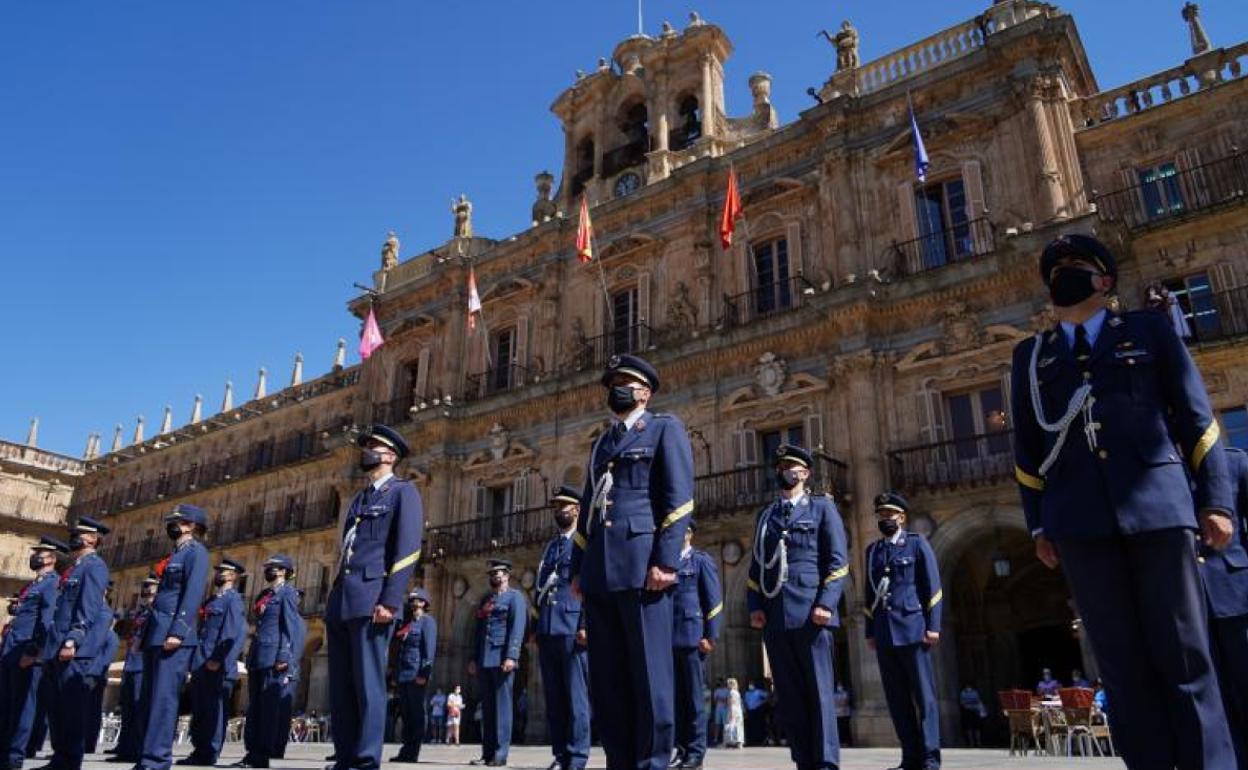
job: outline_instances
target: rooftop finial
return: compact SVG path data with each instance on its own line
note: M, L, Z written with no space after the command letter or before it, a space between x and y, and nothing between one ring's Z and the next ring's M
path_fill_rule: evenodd
M225 384L225 388L221 410L221 412L228 412L233 410L233 386L231 381L227 380Z
M94 459L95 455L97 438L97 434L91 432L88 436L83 456L84 461Z
M36 417L31 419L27 437L25 442L27 446L33 447L37 447L39 418Z
M202 419L202 407L203 397L199 394L195 395L192 412L190 420L190 424L198 424Z
M1199 15L1199 6L1192 2L1186 2L1181 12L1182 18L1188 23L1193 56L1197 56L1206 52L1211 48L1211 42L1204 28Z
M291 386L296 386L301 384L303 379L303 366L304 360L301 352L297 352L295 358L291 381Z
M346 356L346 340L343 338L339 338L333 364L333 370L339 370L345 367Z
M111 452L118 452L122 447L122 436L123 428L122 424L119 423L115 425L115 429L110 451Z
M166 405L164 408L164 412L161 425L158 435L164 435L172 432L172 409L171 405Z
M265 367L260 367L258 374L258 380L254 397L256 399L264 398L267 394L267 371Z
M138 445L144 443L144 416L138 415L132 441L132 445Z

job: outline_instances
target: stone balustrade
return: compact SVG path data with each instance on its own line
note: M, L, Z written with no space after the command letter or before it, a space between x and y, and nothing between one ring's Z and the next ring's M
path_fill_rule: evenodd
M81 474L84 470L84 462L78 459L23 444L5 441L0 441L0 461L8 461L34 467L42 470L75 474Z
M1081 125L1086 128L1138 113L1212 87L1243 77L1244 67L1243 60L1248 57L1248 41L1232 47L1215 49L1188 60L1183 64L1111 90L1095 94L1075 101L1072 106L1075 115L1081 119Z

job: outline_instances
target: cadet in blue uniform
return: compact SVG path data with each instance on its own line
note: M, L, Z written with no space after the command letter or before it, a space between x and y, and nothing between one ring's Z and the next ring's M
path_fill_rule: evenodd
M537 574L535 602L530 614L533 620L545 699L548 734L554 758L549 770L583 770L588 760L591 739L588 682L587 634L581 603L571 592L570 573L573 546L572 541L580 508L580 491L562 485L551 500L558 534L545 546Z
M124 630L126 647L119 697L121 728L111 762L137 763L141 756L143 738L146 722L146 711L141 704L143 673L143 628L150 614L151 604L160 581L153 573L143 580L140 589L138 606L129 612Z
M408 596L409 618L396 633L399 647L397 673L398 694L403 720L402 746L398 755L391 761L410 763L418 762L425 731L426 686L431 675L437 646L437 623L429 612L430 602L428 594L422 589L415 589Z
M84 516L69 528L71 565L61 576L53 624L44 651L44 677L48 677L48 718L53 750L51 762L40 770L80 770L85 746L84 728L90 703L86 672L95 653L89 640L95 640L91 630L100 622L109 576L108 568L95 549L110 529L100 521Z
M0 741L6 770L21 770L35 720L39 687L44 672L40 662L52 625L57 598L58 577L55 568L58 553L67 553L68 548L63 542L44 536L32 549L29 564L36 577L18 593L0 648Z
M713 558L704 551L694 549L692 543L695 525L692 521L686 531L678 570L679 582L675 591L673 642L675 685L675 754L672 763L681 768L700 770L706 750L706 732L707 718L703 694L706 686L705 659L717 642L723 607L720 579Z
M200 610L199 643L190 662L191 677L192 717L190 736L193 749L190 755L178 761L178 765L213 765L219 756L223 742L231 697L239 675L237 662L241 654L248 630L243 600L234 587L238 576L245 573L243 565L225 557L216 567L213 580L214 594Z
M86 679L90 701L86 712L87 718L84 727L84 750L87 755L95 753L101 729L103 710L103 698L107 683L107 669L115 658L119 645L119 641L113 627L117 615L110 609L112 582L110 581L103 608L98 623L94 628L98 629L94 647L94 654L87 671Z
M243 758L231 766L242 768L267 768L278 746L278 731L289 734L290 720L281 718L283 713L288 713L293 695L306 628L305 623L299 611L299 595L294 585L289 582L295 576L295 565L289 557L276 553L264 562L264 577L268 586L257 595L254 607L255 628L247 658L249 698L244 733L246 753Z
M875 498L877 524L883 538L871 544L866 552L867 578L864 582L865 633L869 646L875 649L889 711L902 748L901 770L935 770L941 766L939 715L930 650L939 640L943 593L934 552L922 536L903 529L909 509L907 501L899 494L888 491Z
M647 411L651 396L661 388L658 373L649 363L635 356L612 356L600 382L607 390L607 406L613 419L591 451L571 567L575 592L583 592L589 638L592 703L609 768L667 768L674 742L673 660L671 651L672 597L685 530L692 519L694 478L692 452L684 425L675 416Z
M1236 742L1240 770L1248 769L1248 455L1241 450L1228 447L1225 452L1234 495L1236 513L1234 521L1235 533L1230 544L1221 553L1202 544L1198 563L1206 588L1210 605L1211 642L1222 685L1222 691L1232 735Z
M482 757L471 761L473 765L506 766L511 740L513 712L513 681L524 639L528 609L523 594L508 585L512 564L505 560L489 560L489 579L491 591L478 603L474 658L469 667L469 674L478 676L482 702Z
M377 424L361 434L356 443L361 447L359 466L371 481L352 501L346 515L337 572L324 617L328 646L335 763L332 770L374 770L380 766L387 706L386 671L389 644L396 614L403 606L411 576L419 560L424 521L420 494L411 482L394 477L394 465L409 455L409 447L397 430Z
M1221 550L1230 541L1232 500L1219 433L1200 374L1166 316L1149 311L1121 314L1109 311L1106 297L1116 283L1116 261L1099 240L1070 234L1051 242L1041 257L1040 271L1055 306L1059 326L1019 344L1014 352L1012 404L1017 478L1027 522L1035 538L1037 557L1050 568L1062 563L1112 704L1115 743L1130 768L1228 768L1235 762L1209 651L1206 600L1197 567L1193 531L1200 530L1205 543Z
M144 675L141 701L146 715L141 757L136 767L148 770L168 770L172 762L171 750L175 736L180 692L198 641L197 626L199 611L209 579L210 557L201 540L207 529L206 511L196 506L180 503L165 518L166 534L173 543L174 551L156 567L160 580L144 630Z
M773 673L780 712L792 759L800 770L825 770L839 766L839 745L834 697L833 643L831 629L839 624L837 608L848 572L845 531L839 512L831 498L810 495L805 488L812 465L812 455L800 446L782 445L776 453L776 482L780 491L778 499L759 512L746 588L751 627L763 629L764 642Z

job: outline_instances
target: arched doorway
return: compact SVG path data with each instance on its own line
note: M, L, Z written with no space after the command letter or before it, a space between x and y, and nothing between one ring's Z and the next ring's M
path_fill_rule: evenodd
M941 567L945 604L942 637L937 656L937 687L941 698L942 736L947 745L961 745L962 737L958 693L968 683L980 693L990 715L984 731L985 741L1007 743L1006 727L996 706L996 692L1006 689L1033 689L1043 668L1050 667L1057 678L1068 681L1072 669L1088 670L1074 623L1076 612L1061 570L1048 570L1035 558L1033 541L1026 529L1021 510L1016 507L985 507L961 512L940 527L931 540Z

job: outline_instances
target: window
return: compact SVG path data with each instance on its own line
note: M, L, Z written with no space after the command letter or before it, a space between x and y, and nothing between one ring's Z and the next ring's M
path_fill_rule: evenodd
M1152 168L1139 170L1140 193L1144 204L1146 216L1150 219L1162 218L1182 212L1185 208L1183 196L1174 163L1164 163Z
M592 177L594 169L595 147L592 136L583 138L576 148L575 171L572 178L571 190L573 198L579 196L583 190L586 182Z
M1216 300L1208 273L1202 273L1163 282L1164 287L1176 302L1183 318L1183 323L1179 324L1177 319L1172 318L1177 332L1184 338L1194 337L1199 340L1217 339L1221 333L1221 325Z
M510 386L512 379L512 367L515 350L516 329L513 327L494 333L491 339L490 349L492 365L489 376L488 388L491 392L507 390Z
M790 280L790 271L787 239L782 238L753 245L752 250L756 278L755 297L755 312L761 316L793 307L792 284Z
M915 202L922 266L926 268L938 267L960 258L973 255L976 249L969 217L965 184L961 178L926 185L915 191Z
M971 460L990 455L1009 453L1011 449L1007 429L1007 421L1002 391L998 385L987 388L946 396L946 409L948 417L949 433L953 441L953 453L956 460Z
M680 100L678 106L678 126L671 131L669 141L670 149L674 151L682 150L688 147L702 136L701 127L702 120L700 106L696 96L688 95Z
M1223 410L1220 415L1225 435L1226 443L1230 446L1248 451L1248 408L1241 406Z
M639 309L637 286L616 292L611 295L611 327L609 355L616 355L634 352L639 349L638 340Z

